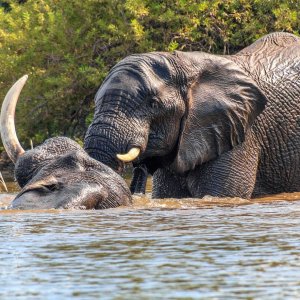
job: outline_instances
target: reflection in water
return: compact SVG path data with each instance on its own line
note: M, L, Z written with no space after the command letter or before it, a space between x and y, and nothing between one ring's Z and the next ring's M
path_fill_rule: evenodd
M300 299L300 201L290 201L300 199L300 194L291 194L249 201L237 198L229 199L221 199L209 197L202 199L177 199L152 200L147 197L134 197L134 206L98 211L65 211L59 210L37 211L0 211L0 278L1 284L0 299L180 299Z

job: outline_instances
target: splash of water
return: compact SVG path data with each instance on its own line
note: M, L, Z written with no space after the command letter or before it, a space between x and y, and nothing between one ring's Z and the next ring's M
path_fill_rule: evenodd
M275 195L271 195L266 197L253 199L249 200L236 197L234 198L222 198L207 196L201 199L197 198L186 198L178 199L174 198L156 199L151 198L151 193L147 193L146 195L133 195L133 205L130 207L122 207L118 209L132 209L136 210L149 209L198 209L202 208L225 207L234 207L238 206L247 205L258 204L279 203L283 201L300 201L300 193L287 193ZM7 210L7 208L16 195L14 194L0 194L0 210Z

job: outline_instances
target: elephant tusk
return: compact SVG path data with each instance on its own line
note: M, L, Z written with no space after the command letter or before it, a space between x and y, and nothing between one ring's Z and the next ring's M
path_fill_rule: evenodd
M1 171L0 173L0 181L2 184L6 192L8 192L7 186L4 180Z
M140 149L140 148L135 147L131 149L130 150L128 153L124 154L117 154L117 158L122 161L125 162L130 162L136 159L139 155L141 150Z
M14 163L17 161L18 157L22 155L25 151L20 144L16 133L14 117L15 117L15 110L18 99L22 89L28 79L28 75L25 75L16 82L10 89L6 95L2 105L0 117L0 124L1 138L5 149L7 153L10 158Z

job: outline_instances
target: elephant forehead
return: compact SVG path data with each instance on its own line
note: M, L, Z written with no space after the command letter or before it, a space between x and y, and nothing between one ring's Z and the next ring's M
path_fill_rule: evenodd
M138 95L145 92L145 88L147 84L145 77L142 72L138 72L137 70L133 71L123 70L121 69L119 70L108 75L108 76L103 83L97 92L95 98L95 100L97 107L100 106L107 101L115 99L129 99Z
M100 105L99 99L102 99L103 97L108 91L116 90L120 89L124 91L130 92L133 96L139 93L147 93L148 90L155 87L159 88L160 84L165 81L170 82L175 80L177 74L175 66L173 56L167 53L158 52L156 53L148 53L128 56L112 68L96 95L96 104Z

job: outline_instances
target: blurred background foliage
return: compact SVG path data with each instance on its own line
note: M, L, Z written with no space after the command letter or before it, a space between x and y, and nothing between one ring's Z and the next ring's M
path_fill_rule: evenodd
M263 35L275 31L285 31L300 35L300 0L294 0L129 0L34 0L0 1L0 99L3 99L10 86L25 73L30 75L28 83L24 89L17 110L17 131L21 142L28 147L30 138L36 146L49 136L66 135L81 141L93 115L93 98L99 86L112 66L129 54L152 51L195 50L224 54L233 54Z

